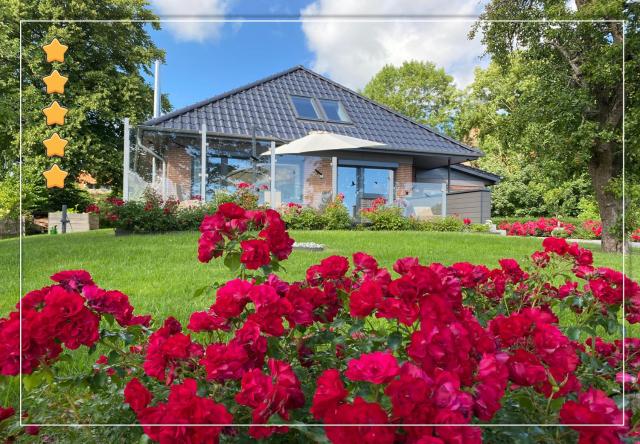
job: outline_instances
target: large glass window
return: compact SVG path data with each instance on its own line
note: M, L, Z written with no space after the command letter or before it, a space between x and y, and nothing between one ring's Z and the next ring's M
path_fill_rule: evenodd
M256 186L269 183L269 170L268 165L263 165L264 161L259 155L268 149L270 142L258 141L256 145L256 150L255 154L250 140L240 140L213 138L207 138L206 200L211 200L216 191L234 192L239 183L248 183ZM200 175L201 167L200 156L193 157L192 195L200 195Z
M373 198L382 197L387 200L391 200L391 189L393 181L393 171L389 169L369 168L363 168L363 188L365 198Z
M276 180L275 178L277 192L280 194L280 202L284 204L290 202L303 204L304 175L304 164L305 158L302 156L290 155L278 156L276 164Z
M352 216L358 218L361 209L369 207L376 198L382 197L388 202L393 201L393 189L394 173L392 169L375 168L371 168L355 166L340 166L338 170L338 192L343 194L345 205Z
M320 120L320 116L314 100L310 97L296 96L290 96L295 110L298 117L308 119Z
M319 101L326 116L328 120L340 122L351 122L341 102L334 100L324 99L320 99Z

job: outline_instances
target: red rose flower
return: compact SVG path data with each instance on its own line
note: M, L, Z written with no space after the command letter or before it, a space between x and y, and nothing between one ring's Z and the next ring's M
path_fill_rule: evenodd
M194 444L198 443L215 444L219 443L219 436L223 428L220 424L232 424L233 418L222 404L218 404L211 399L197 396L197 384L195 380L186 378L182 384L172 386L167 402L144 408L136 412L138 420L141 424L219 424L194 427L180 426L143 426L144 433L152 439L164 443L181 443Z
M67 270L55 274L51 276L52 280L61 284L65 288L72 291L80 291L84 285L93 285L94 283L90 275L87 271L83 270Z
M151 401L152 396L148 389L136 378L132 378L127 384L124 390L125 403L128 403L131 408L134 412L138 412L147 407Z
M240 243L242 251L240 261L245 265L247 269L255 270L270 263L270 251L267 242L263 240L247 240Z
M191 316L187 328L195 332L222 330L229 330L228 320L219 316L211 312L204 311L200 312L194 312Z
M579 395L577 401L566 401L560 411L560 419L563 424L611 424L611 427L583 427L572 425L571 427L579 432L581 444L600 442L613 443L623 443L619 436L627 430L628 426L621 426L622 423L629 424L629 420L628 415L619 409L614 400L608 398L606 394L600 390L591 388Z
M241 219L245 218L246 213L244 209L238 205L234 203L230 202L226 202L219 205L217 211L217 213L228 219Z
M378 284L371 280L366 280L360 287L360 288L352 292L350 296L350 313L352 317L358 317L363 318L367 316L382 302L383 296L382 290Z
M329 415L334 415L337 407L346 397L349 394L340 378L340 372L336 369L327 369L318 378L316 382L316 391L314 395L312 405L310 410L314 417L318 419L322 419Z
M164 325L150 336L145 361L143 366L146 374L166 383L168 386L172 382L175 376L177 367L183 365L192 365L191 361L202 356L203 352L202 346L191 341L190 337L181 333L181 326L178 321L171 317L166 319Z
M16 410L12 407L5 407L7 408L0 407L0 421L3 421L8 418L14 415Z
M198 258L200 262L207 263L214 257L220 257L224 251L224 240L219 231L204 231L200 237L198 243Z
M395 357L389 352L378 352L380 351L361 355L360 359L353 359L348 362L348 367L345 373L346 377L354 381L365 381L377 384L383 384L388 382L396 376L399 372L399 368Z
M217 315L227 319L239 316L242 312L247 304L250 300L248 294L253 286L251 282L246 281L239 279L235 279L229 281L217 290L215 303L210 309Z
M395 437L394 427L368 426L364 424L372 424L379 425L388 423L387 413L376 403L369 403L360 397L356 397L353 404L342 404L336 410L335 414L327 417L326 424L363 424L358 426L342 427L338 426L328 427L325 428L326 435L333 444L351 444L356 442L366 444L393 444Z
M268 420L273 414L277 414L285 420L289 420L289 410L300 408L304 405L304 395L299 381L289 364L270 358L268 365L271 376L267 376L259 369L254 369L246 372L242 378L240 391L236 396L236 400L239 404L247 406L253 409L252 417L255 424L266 424ZM251 427L249 433L256 438L267 437L279 429L268 427Z
M205 357L199 362L206 367L207 379L214 380L220 382L229 379L240 379L244 373L244 367L249 358L245 348L240 344L234 341L232 341L227 344L216 343L212 344L207 347Z
M365 253L359 252L353 254L353 261L356 271L362 271L366 273L372 273L378 270L378 264L375 258Z
M550 252L555 253L559 255L563 255L567 253L569 246L566 240L562 238L548 237L544 239L542 244L545 252Z

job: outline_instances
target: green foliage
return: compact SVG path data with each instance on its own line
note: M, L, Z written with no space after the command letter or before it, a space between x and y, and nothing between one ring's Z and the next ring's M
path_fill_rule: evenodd
M506 69L493 62L487 69L476 69L475 79L466 92L461 111L456 120L456 129L458 138L469 139L471 133L474 137L473 141L487 156L478 161L478 166L502 176L501 182L493 188L492 202L494 215L523 217L542 216L576 216L579 212L578 204L581 199L590 199L593 195L593 189L584 158L579 157L579 152L563 157L554 155L542 156L538 151L542 148L559 151L564 149L563 142L553 130L530 119L537 111L540 82L528 69L521 56L513 55Z
M327 203L327 205L320 209L316 209L309 207L304 207L298 204L291 203L281 209L281 216L287 225L288 229L309 230L319 230L323 229L330 230L343 230L352 228L353 222L342 200L338 198Z
M456 217L450 216L442 218L435 218L425 221L420 224L420 229L424 231L447 232L457 232L464 231L465 226L462 220Z
M471 224L466 227L469 231L477 233L485 233L489 232L489 225L485 224Z
M0 220L5 219L12 219L17 220L19 213L20 196L19 187L19 182L17 176L9 176L0 181Z
M35 184L36 212L45 212L52 206L46 199L57 199L56 206L60 203L60 197L45 191L42 173L54 163L70 173L66 184L72 183L82 171L88 172L101 184L120 187L122 173L122 118L129 117L134 125L149 117L152 107L153 94L151 86L146 82L143 73L150 74L150 68L154 60L164 58L164 53L154 45L148 33L148 28L159 29L157 22L150 25L140 22L102 23L90 22L23 22L20 28L20 20L90 19L147 20L157 19L144 0L105 2L97 0L5 0L0 9L0 147L0 166L0 180L18 159L19 101L18 67L22 64L23 112L23 132L22 143L25 174L24 181ZM52 160L46 157L42 142L56 131L69 141L64 158ZM64 126L53 128L46 125L41 111L54 100L69 109ZM54 68L69 78L63 95L48 95L43 92L42 77L50 74ZM55 37L69 47L64 62L47 63L41 47ZM19 62L20 30L22 30L22 60ZM165 99L163 108L168 111L170 107Z
M595 220L599 219L599 211L597 203L594 199L585 198L581 198L578 204L578 209L579 211L577 217L581 220Z
M64 204L72 211L80 212L94 201L86 190L74 184L68 184L62 189L49 189L42 187L35 187L33 199L30 209L37 215L44 215L49 212L60 211Z
M384 206L372 207L363 211L362 215L369 223L369 228L373 230L383 230L390 231L407 230L411 228L411 224L410 219L403 216L401 207L390 205L392 206Z
M342 230L351 228L352 224L352 221L348 211L344 204L342 199L338 197L327 204L323 210L323 214L322 214L325 226L325 229L332 230Z
M614 234L614 225L619 224L622 213L622 204L609 186L622 172L623 62L623 37L625 33L628 94L634 99L627 101L627 169L638 180L638 160L640 156L638 87L640 76L637 60L628 48L640 48L639 4L617 0L606 0L595 2L576 2L575 9L565 2L545 0L515 4L506 0L492 0L486 7L472 34L481 33L483 42L495 65L491 70L494 75L504 77L504 83L490 82L495 88L486 90L493 107L486 108L484 119L477 113L480 137L488 129L495 134L502 155L508 156L524 146L526 156L539 166L546 176L561 175L575 180L575 173L588 171L603 223L603 247L610 250L621 250L620 233ZM526 20L565 20L554 24L528 22ZM482 90L476 89L476 98L482 109ZM620 22L594 23L603 20L628 20L624 25ZM511 142L505 135L511 133Z
M401 66L386 65L368 82L363 91L364 95L386 105L404 115L426 124L446 133L451 133L453 126L453 118L458 110L458 100L460 93L455 86L453 78L441 68L437 68L433 63L413 60L404 62Z
M297 230L320 230L324 228L325 220L320 212L310 207L298 208L294 207L292 208L288 208L282 211L282 217L287 225L288 229Z

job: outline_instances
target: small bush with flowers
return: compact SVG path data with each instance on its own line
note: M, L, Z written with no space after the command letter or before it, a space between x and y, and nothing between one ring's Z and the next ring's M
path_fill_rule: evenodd
M551 236L554 231L559 232L561 228L564 236L557 236L560 237L570 237L575 230L575 226L571 223L563 222L556 218L546 218L542 217L536 220L518 221L511 222L503 221L498 224L498 229L506 230L508 236L533 236L544 237Z
M289 229L298 230L344 230L352 228L353 222L347 209L344 204L344 196L338 193L338 196L327 203L323 207L319 209L303 206L297 203L291 202L283 206L280 210L283 220Z
M58 422L93 422L98 411L103 422L138 423L140 428L119 429L119 442L133 442L141 433L159 443L274 442L451 444L488 442L551 443L630 443L640 432L638 412L640 339L607 340L620 335L621 322L640 323L640 286L620 272L594 266L591 252L563 239L547 238L528 260L501 259L498 269L467 263L425 265L414 257L399 258L389 271L368 254L357 252L351 258L331 256L310 267L302 280L289 283L276 275L292 251L292 241L278 212L246 209L228 202L201 222L197 256L201 262L222 261L237 277L216 287L211 307L192 313L186 326L171 317L151 326L150 317L135 315L126 294L100 289L86 271L67 271L52 276L55 284L24 295L21 314L16 310L0 321L0 374L8 376L23 375L28 421L40 421L43 415L58 415ZM57 366L72 349L97 347L108 351L86 375L67 375ZM8 439L39 432L46 443L78 429L18 429L12 425L4 429ZM67 405L42 401L60 385L74 388L61 397ZM563 427L480 427L487 424L567 424ZM619 318L624 286L626 293L626 320ZM12 408L4 405L1 418L11 422ZM20 367L18 329L22 321L22 363ZM565 314L576 319L565 326L558 319ZM626 409L622 404L622 383L626 388Z
M379 197L372 201L370 206L361 210L361 215L365 220L369 222L369 227L374 230L406 230L417 227L414 219L404 217L402 208L396 205L387 205L386 199Z

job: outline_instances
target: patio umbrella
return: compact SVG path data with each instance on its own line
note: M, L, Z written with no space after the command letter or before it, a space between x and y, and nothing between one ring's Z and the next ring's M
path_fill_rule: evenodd
M311 131L308 135L276 148L275 155L292 154L299 154L331 150L354 149L370 147L378 147L386 145L382 143L324 131ZM271 154L269 150L261 155L266 156Z

